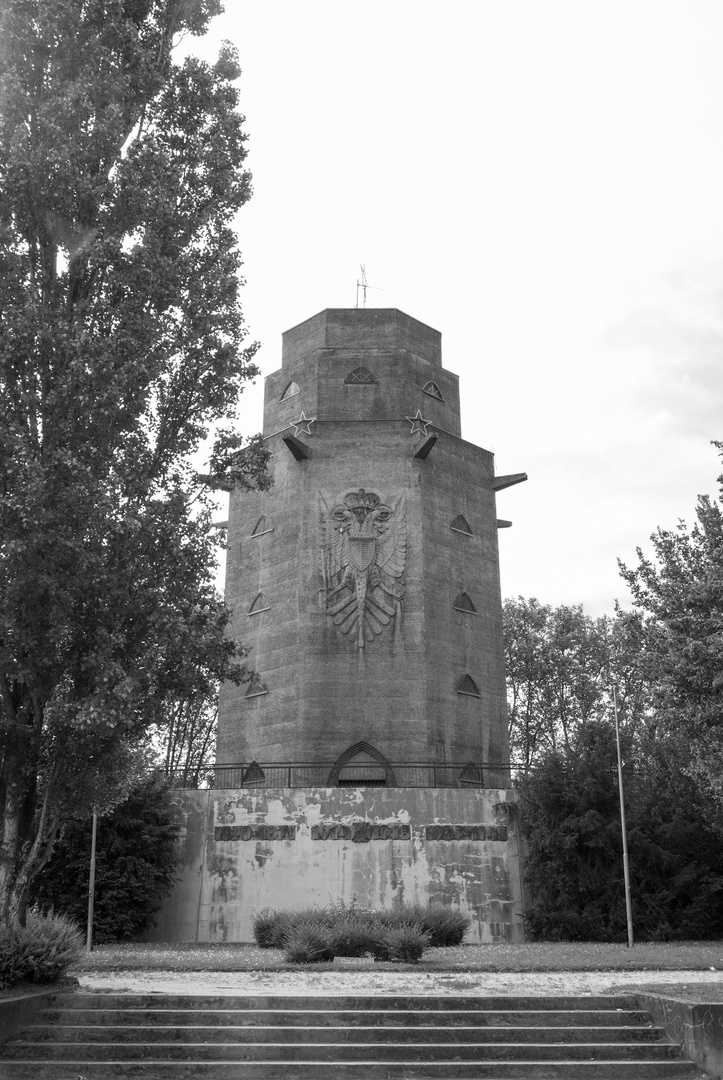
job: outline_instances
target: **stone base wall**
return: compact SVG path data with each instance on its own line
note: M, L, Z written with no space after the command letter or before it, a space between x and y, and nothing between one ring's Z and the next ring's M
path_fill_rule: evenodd
M262 788L176 792L176 802L182 827L179 837L179 880L158 914L149 941L252 942L252 917L263 908L302 908L342 900L367 907L388 908L399 902L452 904L471 915L472 929L466 940L473 943L524 941L520 866L514 791L507 789Z

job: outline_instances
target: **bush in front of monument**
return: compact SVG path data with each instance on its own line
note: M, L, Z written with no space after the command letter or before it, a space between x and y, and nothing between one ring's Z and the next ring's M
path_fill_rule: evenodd
M418 924L405 924L395 927L389 927L383 930L372 951L373 955L376 960L396 962L413 963L419 962L425 950L430 944L430 934Z
M290 962L301 963L320 962L332 960L334 956L333 939L331 932L326 928L317 924L306 924L302 922L292 928L287 935L285 947L286 957Z
M68 917L51 913L45 914L32 907L27 913L25 926L13 927L0 935L0 989L4 989L22 981L41 983L56 983L71 965L80 958L83 948L83 937L76 923Z
M401 905L389 910L366 910L356 904L340 902L321 908L314 908L297 911L261 911L254 916L253 926L256 943L263 948L283 948L291 962L312 962L339 957L359 957L370 956L377 960L392 960L400 962L417 962L427 947L448 947L461 944L471 921L468 916L457 909L438 905Z

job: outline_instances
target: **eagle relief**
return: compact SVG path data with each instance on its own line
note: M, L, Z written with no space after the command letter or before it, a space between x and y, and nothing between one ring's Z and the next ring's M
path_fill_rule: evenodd
M350 637L360 649L382 632L398 613L405 589L403 577L406 553L405 495L400 495L392 506L382 502L377 494L361 489L347 493L341 502L330 508L321 496L322 554L322 571L327 612L341 633Z

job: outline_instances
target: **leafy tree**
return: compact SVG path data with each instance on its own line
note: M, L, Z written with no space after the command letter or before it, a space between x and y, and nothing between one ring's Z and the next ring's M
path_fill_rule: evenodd
M212 693L190 698L169 698L164 702L162 721L158 728L157 737L160 744L163 771L175 787L194 788L207 785L212 776L215 757L218 710L217 688Z
M242 679L241 649L223 637L228 615L212 584L216 545L209 502L190 463L213 424L222 424L205 483L220 486L265 483L259 439L246 444L229 427L242 383L256 373L239 303L240 258L230 224L251 192L237 89L238 65L228 46L213 67L192 58L176 64L172 47L180 35L203 33L220 4L215 0L5 0L0 11L0 659L0 925L22 921L32 878L50 856L53 842L67 818L110 807L128 792L135 748L168 701L202 697L219 678Z
M526 876L534 900L526 915L531 936L551 940L623 941L627 939L614 725L607 720L582 725L570 747L549 752L520 783L523 828L527 839ZM647 939L718 937L723 929L723 854L717 835L702 821L700 796L693 782L680 771L675 749L655 742L643 754L628 730L621 734L635 935Z
M133 789L127 798L99 821L96 850L96 872L94 902L94 941L101 942L136 939L148 928L163 896L170 890L176 878L176 855L175 842L178 830L169 791L163 779L151 776ZM82 926L86 920L92 821L74 821L66 830L48 862L33 882L31 899L41 907L71 916Z
M512 760L524 774L544 755L555 750L569 750L580 726L601 719L610 713L612 684L616 683L629 723L639 728L649 720L650 690L648 655L650 648L650 628L641 615L617 610L614 617L590 618L579 605L554 607L520 597L505 601L503 610L509 713L509 729Z
M658 628L655 662L655 707L659 724L671 733L676 733L686 741L689 752L685 768L717 806L715 817L719 828L723 828L723 512L719 501L701 495L697 503L695 524L689 529L682 520L676 530L659 529L651 536L655 558L649 559L638 549L638 566L629 567L621 563L621 572L631 591L636 605L650 616ZM719 452L723 452L723 444L716 443ZM723 476L718 480L723 491Z

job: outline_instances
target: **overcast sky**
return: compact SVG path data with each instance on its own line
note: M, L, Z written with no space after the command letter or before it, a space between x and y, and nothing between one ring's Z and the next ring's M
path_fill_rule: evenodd
M224 37L239 50L241 106L246 118L255 194L237 220L247 279L243 302L251 336L263 343L258 359L264 375L279 367L282 332L327 307L353 307L362 262L369 282L368 306L396 307L442 332L443 365L461 376L463 437L495 452L497 473L527 471L530 481L498 495L498 515L515 523L499 534L503 596L535 596L547 603L583 603L588 614L612 613L614 598L629 603L615 560L632 561L655 527L692 519L697 494L716 494L721 465L711 439L723 439L723 4L718 0L530 0L369 0L352 4L345 0L228 0L226 13L193 49L210 58ZM240 419L248 433L261 429L263 380L246 392Z

